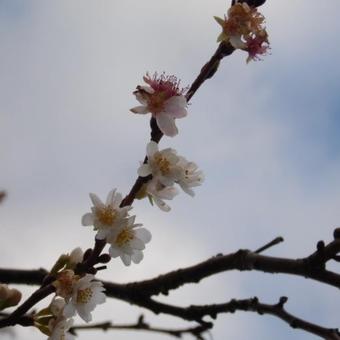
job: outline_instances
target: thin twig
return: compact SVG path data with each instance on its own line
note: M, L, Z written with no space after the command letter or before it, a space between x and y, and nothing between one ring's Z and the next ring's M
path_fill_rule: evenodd
M282 237L278 237L276 238L270 242L256 250L255 253L259 254L260 253L261 253L266 250L284 241L284 238Z
M105 331L112 330L123 330L144 331L156 333L164 334L178 338L181 338L184 334L189 334L193 336L197 339L204 340L203 335L211 327L199 325L194 327L182 328L175 328L177 329L168 328L154 327L144 321L144 317L140 316L137 322L133 324L117 324L110 322L105 322L93 324L85 325L78 325L74 326L70 329L70 333L76 335L77 331L94 330L101 330Z

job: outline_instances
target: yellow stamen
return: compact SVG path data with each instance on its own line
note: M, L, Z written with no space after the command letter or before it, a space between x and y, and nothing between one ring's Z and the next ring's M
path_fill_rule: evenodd
M93 293L93 291L89 287L82 290L78 290L77 299L77 303L85 304L89 302L92 297Z
M170 162L164 157L160 155L156 155L154 158L157 165L159 169L163 175L167 175L170 171Z
M117 211L111 207L107 206L105 207L96 209L96 215L98 219L102 224L107 225L112 225L116 219Z
M130 229L125 228L119 233L116 239L116 244L120 247L124 245L130 241L134 238L134 232Z

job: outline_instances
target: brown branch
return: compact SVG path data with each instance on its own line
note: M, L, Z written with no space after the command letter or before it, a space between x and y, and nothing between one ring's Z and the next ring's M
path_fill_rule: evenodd
M171 328L166 328L154 327L144 321L144 317L145 316L141 315L136 323L132 324L117 324L110 322L106 322L94 324L86 325L78 325L74 326L70 329L70 333L77 336L77 331L90 330L101 330L105 331L112 330L122 330L145 331L169 335L177 338L181 338L184 334L189 334L200 340L204 340L203 333L210 329L208 326L200 325L193 327L173 329Z
M276 238L270 242L256 250L255 253L259 254L268 249L284 241L283 237L278 237Z
M109 282L103 282L108 296L121 299L126 301L130 301L130 297L136 295L150 296L157 295L161 293L166 294L171 290L176 289L185 284L190 283L198 283L203 279L216 274L232 270L247 271L255 270L267 273L274 273L289 274L303 277L315 280L340 289L340 275L326 269L325 266L327 261L336 257L340 250L340 239L337 238L327 245L320 247L320 242L318 243L319 247L315 252L306 257L298 259L282 258L262 255L252 251L243 249L230 254L224 255L220 254L207 260L192 266L176 270L151 279L142 281L125 284L120 284ZM32 284L41 284L45 273L42 269L36 270L24 270L0 269L0 281L5 283ZM336 230L333 236L338 236Z
M279 303L271 305L262 303L256 297L251 299L239 300L232 299L228 303L220 304L190 306L185 308L157 302L153 300L148 301L147 304L150 304L151 310L157 314L162 313L170 314L181 318L185 320L199 322L203 325L210 325L212 324L203 321L203 317L208 316L216 320L217 315L223 313L233 313L236 311L256 312L261 315L266 314L272 315L284 321L293 328L300 329L328 340L340 340L340 334L337 329L326 328L306 321L295 316L285 310L284 305L287 301L286 297L281 297Z

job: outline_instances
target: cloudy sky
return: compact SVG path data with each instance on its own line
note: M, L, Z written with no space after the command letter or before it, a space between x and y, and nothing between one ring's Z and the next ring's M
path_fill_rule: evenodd
M216 48L216 39L220 29L212 17L226 13L227 1L177 0L160 2L155 0L136 1L95 0L0 0L0 161L0 188L8 190L8 198L1 207L1 227L0 267L49 268L60 254L77 246L88 247L93 244L94 232L80 225L80 217L90 208L89 191L104 197L112 187L125 194L134 182L139 161L143 159L149 134L148 119L128 112L136 103L132 92L146 71L163 71L180 76L184 85L189 85ZM193 199L182 193L171 203L172 211L165 214L144 201L135 203L134 210L138 221L151 230L153 237L142 264L126 267L118 260L110 262L110 267L101 277L118 283L152 277L176 268L194 264L218 253L227 253L242 248L255 249L280 234L286 241L266 253L279 256L301 257L313 252L319 239L331 240L333 228L340 225L340 115L340 69L337 65L340 55L338 14L340 5L338 0L328 0L326 4L309 0L269 1L261 10L265 14L272 47L271 54L262 61L245 65L245 53L237 52L223 62L216 76L202 87L192 101L187 118L178 121L179 134L175 139L163 138L161 147L174 147L185 157L198 163L205 173L206 180ZM229 272L183 288L160 300L182 305L225 302L232 298L258 297L266 303L275 303L281 295L289 296L288 310L296 315L329 327L339 327L339 296L337 290L300 278L266 274ZM315 337L291 329L281 321L271 317L240 313L219 316L212 333L214 339L310 339ZM186 324L175 318L159 316L114 300L96 310L94 321L134 322L141 312L154 324L178 327ZM134 339L135 333L115 333L81 333L80 339ZM45 339L38 331L31 329L17 329L18 339ZM160 335L138 334L140 339L162 339Z

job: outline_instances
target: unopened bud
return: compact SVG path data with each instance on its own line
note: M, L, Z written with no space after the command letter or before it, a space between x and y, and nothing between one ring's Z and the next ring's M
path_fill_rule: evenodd
M82 262L84 254L81 248L79 247L78 247L71 251L69 259L70 263L75 265Z
M21 292L15 289L10 289L10 293L8 298L7 300L8 306L16 306L20 301L22 297L22 296Z

